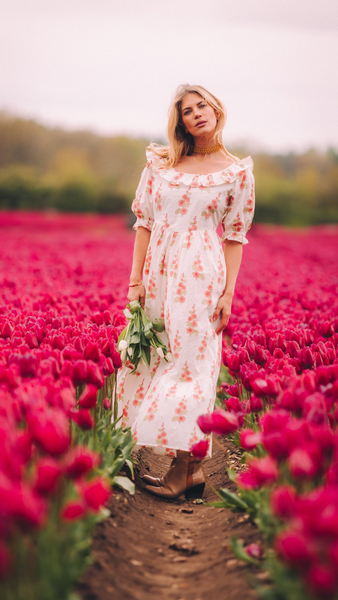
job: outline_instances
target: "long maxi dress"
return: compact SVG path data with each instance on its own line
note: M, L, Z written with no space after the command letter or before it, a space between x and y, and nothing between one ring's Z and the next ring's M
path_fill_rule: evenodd
M120 369L117 382L117 400L123 426L130 426L138 446L151 446L156 452L175 455L177 449L189 451L192 444L206 438L196 423L198 416L213 411L217 383L221 362L222 336L215 333L219 320L213 322L212 317L225 286L226 269L222 244L216 229L221 221L223 234L221 238L247 243L245 235L251 225L254 208L254 177L252 171L253 164L250 156L219 172L206 175L185 174L164 166L162 160L151 151L147 151L147 164L143 171L132 207L137 219L133 229L142 226L152 232L144 264L143 279L146 291L145 312L151 320L164 319L165 330L160 336L171 352L174 360L169 363L152 351L150 368L140 362L135 374L126 366ZM208 451L211 457L211 443Z

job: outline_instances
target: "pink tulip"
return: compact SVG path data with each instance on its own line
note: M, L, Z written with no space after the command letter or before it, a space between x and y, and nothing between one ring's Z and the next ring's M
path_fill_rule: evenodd
M211 416L212 422L212 432L219 435L227 435L237 430L239 426L238 417L234 413L230 413L221 409L217 409L219 410L213 412Z
M236 373L238 373L240 369L240 363L239 358L237 354L230 354L227 359L227 364L231 372Z
M90 343L85 347L84 354L85 359L89 360L89 359L95 362L99 362L100 358L100 352L97 344L95 343Z
M249 470L243 473L237 477L237 484L244 489L251 489L263 486L269 486L277 480L279 474L276 462L271 457L266 457L259 459L252 459L249 463Z
M209 440L200 440L202 441L196 443L191 446L190 450L191 454L196 458L196 460L202 461L206 456L208 451L209 445Z
M111 493L111 489L107 481L101 477L97 477L89 481L81 484L80 488L82 496L84 500L88 507L96 511L107 501Z
M293 516L295 509L295 504L296 494L294 488L289 485L283 485L273 490L271 494L270 503L272 510L273 514L277 517L286 520Z
M242 447L243 448L247 450L251 450L255 448L258 444L262 443L262 436L261 432L256 432L249 428L245 429L240 430L240 443Z
M107 398L104 398L103 402L103 406L106 410L110 410L111 408L111 403L110 399L106 397Z
M114 350L112 356L115 370L116 369L118 369L122 367L122 363L120 353L116 350Z
M64 458L64 468L65 472L70 478L77 479L81 477L99 465L100 459L99 455L89 449L85 446L76 446L68 451L67 455Z
M41 458L36 464L36 473L34 485L34 490L43 495L49 495L55 493L60 477L62 473L62 469L59 463L54 459L46 457L47 458Z
M321 455L317 444L315 450L311 451L309 445L305 448L297 448L292 451L288 459L289 470L296 481L311 478L318 474L321 464Z
M33 415L29 415L27 420L29 427L29 429L35 442L39 444L44 451L52 455L58 456L62 454L68 449L70 442L70 435L68 419L62 409L55 408L55 409L37 413Z
M94 424L93 418L88 409L84 409L78 410L74 409L70 409L69 414L71 420L75 422L79 427L85 430L93 428Z
M301 351L301 362L303 367L306 368L313 368L315 365L315 359L312 352L311 352L309 348L306 348Z
M325 598L332 598L337 588L337 579L335 570L327 565L323 564L324 565L314 565L309 572L306 578L307 582L309 586L312 590L321 600Z
M250 407L252 412L257 413L262 411L263 409L263 404L261 398L253 394L251 394L250 399Z
M68 501L64 506L61 512L61 518L65 521L72 521L77 520L82 518L86 511L83 501L73 500L75 501Z
M206 434L210 434L213 430L213 426L212 417L209 413L204 415L200 415L197 420L197 423L202 432Z
M258 378L251 380L251 387L255 395L259 396L260 397L267 394L268 390L268 385L265 379Z
M98 388L99 388L103 387L104 383L104 378L102 372L98 366L94 362L90 361L88 361L88 382L94 385Z
M289 530L291 531L285 531L278 535L275 541L275 547L278 554L285 562L291 566L298 568L304 568L308 569L314 560L314 554L310 540L306 539L300 532Z
M90 409L95 407L96 406L97 398L97 387L91 384L89 384L82 393L80 397L79 398L78 403L81 408L86 408Z
M225 400L225 404L228 412L238 413L242 411L242 408L239 401L238 397L230 397L229 399Z
M72 378L74 382L75 385L78 385L87 381L88 375L88 369L87 362L83 360L77 360L73 365L72 374Z
M251 557L253 558L258 559L262 556L263 552L263 551L260 545L255 543L252 543L244 547L245 552Z

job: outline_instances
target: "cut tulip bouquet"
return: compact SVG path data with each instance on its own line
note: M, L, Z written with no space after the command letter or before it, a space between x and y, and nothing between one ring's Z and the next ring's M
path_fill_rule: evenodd
M132 372L135 372L140 361L149 367L151 359L151 348L154 348L158 355L163 358L168 362L172 362L172 356L168 349L157 334L164 332L164 324L160 321L153 322L148 318L139 301L136 300L129 303L123 313L129 321L127 327L121 332L118 342L118 348L121 354L122 363L133 368Z

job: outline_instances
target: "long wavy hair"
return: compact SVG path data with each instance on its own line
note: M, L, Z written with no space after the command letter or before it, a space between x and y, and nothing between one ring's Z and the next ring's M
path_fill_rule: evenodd
M227 116L226 108L220 100L203 87L199 85L195 85L183 84L178 87L174 95L168 114L168 121L167 134L169 142L169 146L162 146L152 142L149 147L156 155L162 159L162 164L168 167L173 167L180 161L182 157L193 153L194 145L194 138L189 132L185 132L182 116L181 106L183 98L190 93L196 93L210 105L219 116L215 129L216 141L227 155L237 160L237 158L230 154L224 146L222 138L222 131L225 125Z

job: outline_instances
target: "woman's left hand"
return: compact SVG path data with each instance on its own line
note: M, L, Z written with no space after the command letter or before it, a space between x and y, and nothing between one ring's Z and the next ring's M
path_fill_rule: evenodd
M219 325L216 330L216 334L219 335L226 327L228 323L231 313L232 295L222 295L219 299L216 309L213 316L213 321L216 321L221 316L221 321Z

